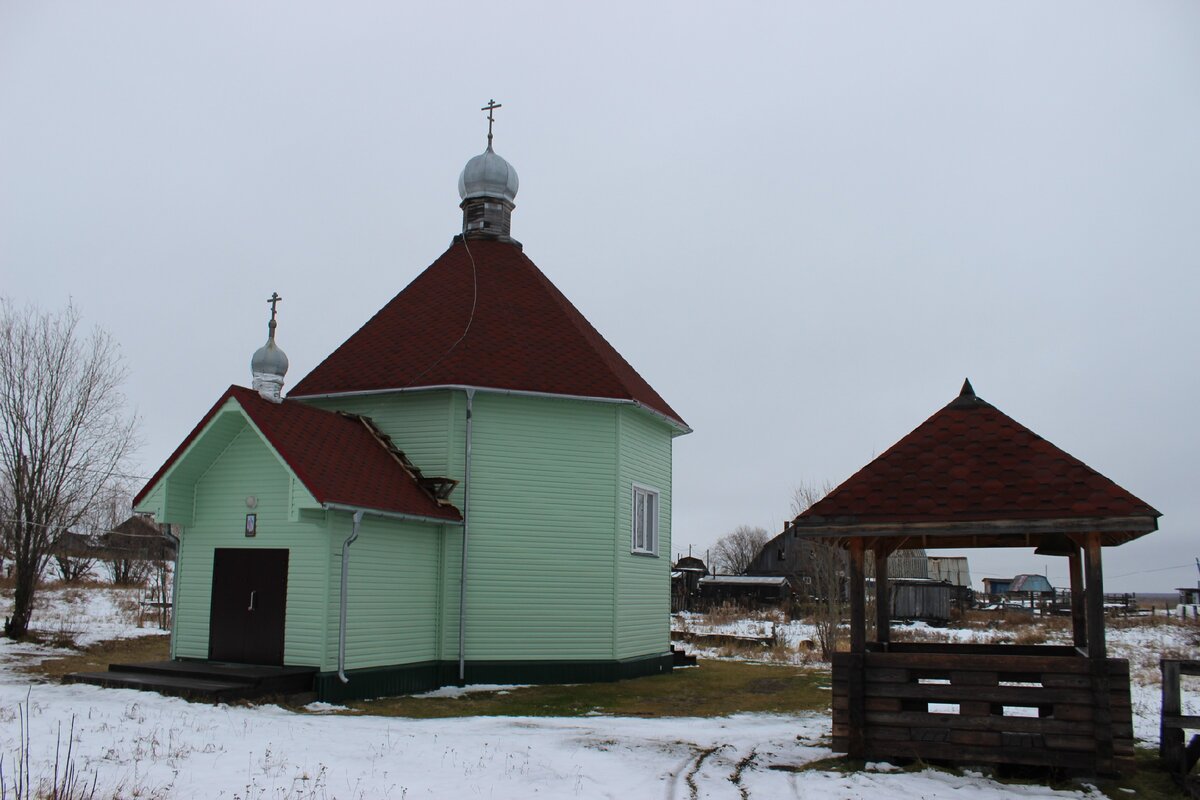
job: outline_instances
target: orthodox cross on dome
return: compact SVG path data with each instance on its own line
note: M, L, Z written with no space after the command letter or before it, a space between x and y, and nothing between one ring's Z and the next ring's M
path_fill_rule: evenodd
M502 107L502 104L495 103L494 99L489 99L488 104L479 110L488 111L488 120L489 124L488 135L488 150L492 148L494 114L495 109Z
M273 339L275 330L277 326L276 319L277 307L277 303L282 301L283 297L279 296L277 292L273 292L271 296L267 301L271 307L271 316L269 324L269 338Z

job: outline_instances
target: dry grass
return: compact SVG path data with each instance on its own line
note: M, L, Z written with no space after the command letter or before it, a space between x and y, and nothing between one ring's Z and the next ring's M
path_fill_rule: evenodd
M58 681L68 673L107 670L109 664L116 661L133 662L164 660L169 657L169 635L154 635L136 638L104 641L65 656L48 659L37 664L29 664L19 667L20 671Z
M829 672L741 662L701 660L699 667L676 670L668 674L612 682L571 685L541 685L496 692L473 693L457 698L427 698L408 696L350 703L352 709L369 714L424 718L487 715L522 716L578 716L600 714L649 717L672 716L720 716L744 712L791 712L830 708Z
M770 609L752 610L730 603L726 603L708 610L699 614L701 624L717 626L732 624L746 620L786 623L790 621L790 617L785 609Z

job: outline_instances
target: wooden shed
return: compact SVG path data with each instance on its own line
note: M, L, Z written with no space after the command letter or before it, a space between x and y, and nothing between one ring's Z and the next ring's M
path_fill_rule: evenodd
M951 609L955 594L955 587L949 583L930 579L901 579L890 581L891 618L901 620L915 620L938 623L946 623L951 617Z
M851 651L834 655L834 749L867 760L918 758L933 761L1043 766L1085 773L1112 774L1132 764L1133 744L1128 661L1106 657L1101 548L1117 546L1157 529L1158 511L979 398L967 381L958 397L792 522L794 536L830 541L848 549L851 616ZM1021 547L1067 558L1071 579L1073 646L902 643L890 642L887 554L900 547L948 548ZM864 564L869 551L874 562L877 618L870 640L866 616Z

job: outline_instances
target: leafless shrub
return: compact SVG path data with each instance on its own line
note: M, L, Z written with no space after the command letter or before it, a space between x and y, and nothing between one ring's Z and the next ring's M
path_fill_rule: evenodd
M0 754L0 800L7 800L10 796L14 800L91 800L95 797L97 776L92 774L90 786L86 777L78 774L73 751L75 728L75 718L72 714L65 753L61 737L61 722L58 729L53 775L35 780L31 769L30 750L29 695L27 694L26 703L18 705L18 716L20 723L18 749L14 756L15 774L10 777L6 774L3 754Z

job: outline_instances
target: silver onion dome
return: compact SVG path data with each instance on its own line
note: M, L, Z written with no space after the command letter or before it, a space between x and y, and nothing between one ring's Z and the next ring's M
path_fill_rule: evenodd
M268 301L271 306L271 316L268 326L268 341L254 353L251 360L252 388L264 398L272 402L279 403L282 399L281 394L284 381L289 365L288 357L275 342L275 334L277 326L276 315L276 304L283 299L275 292Z
M469 160L460 175L458 187L461 200L489 197L503 199L513 204L519 187L519 180L515 169L503 158L494 152L489 144L487 150Z
M282 378L286 375L289 365L288 357L277 345L272 337L254 353L251 363L251 369L253 374L277 375Z

